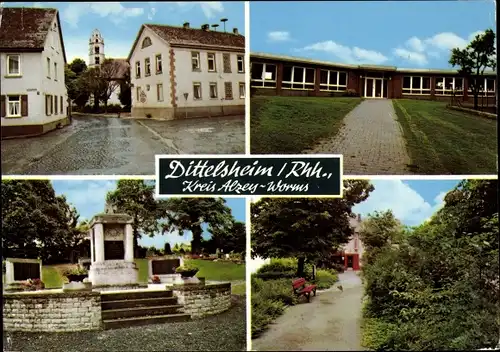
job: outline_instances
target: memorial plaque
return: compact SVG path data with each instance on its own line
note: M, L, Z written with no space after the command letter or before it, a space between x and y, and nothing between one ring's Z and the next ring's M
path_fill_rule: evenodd
M105 260L124 260L124 253L125 255L124 246L124 242L122 241L104 241L104 254Z
M13 262L14 272L14 281L24 281L30 279L40 279L40 263L31 263Z
M162 260L153 260L152 263L152 271L153 275L160 275L175 274L175 269L180 266L180 260L178 259L164 259Z

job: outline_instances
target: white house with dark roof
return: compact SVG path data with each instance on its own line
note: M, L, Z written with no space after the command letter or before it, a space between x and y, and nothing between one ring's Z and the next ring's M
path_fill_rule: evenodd
M235 28L232 32L212 31L208 25L204 25L200 28L191 28L188 22L181 27L149 24L142 25L129 55L128 59L131 69L132 97L132 116L141 117L148 116L166 119L231 115L243 115L245 110L245 64L244 60L245 46L245 37Z
M18 136L38 135L63 126L68 123L67 110L67 90L65 84L64 68L66 64L66 58L58 11L50 8L5 8L0 8L0 105L2 138Z

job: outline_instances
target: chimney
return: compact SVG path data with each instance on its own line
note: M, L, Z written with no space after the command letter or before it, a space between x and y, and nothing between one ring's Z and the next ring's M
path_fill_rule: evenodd
M188 29L190 28L190 23L189 22L185 22L184 24L183 22L183 28Z
M239 33L237 28L233 28L233 34L238 35Z
M209 31L209 24L203 24L201 27L201 29L205 31Z

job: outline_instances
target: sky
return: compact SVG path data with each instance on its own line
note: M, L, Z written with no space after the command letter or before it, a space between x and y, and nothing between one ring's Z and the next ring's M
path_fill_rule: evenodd
M393 180L372 180L371 182L375 188L366 201L355 206L352 210L356 213L361 214L362 219L375 211L383 211L391 209L393 213L404 225L411 226L416 226L421 224L427 220L444 205L444 196L460 182L459 180L405 180L395 179Z
M4 6L15 7L51 7L59 10L64 43L68 62L79 57L88 63L88 42L93 30L98 29L103 37L105 45L104 50L107 58L126 58L129 53L142 24L149 23L180 26L185 22L189 22L192 28L199 27L203 24L220 24L219 31L223 30L223 25L220 21L221 18L227 18L226 31L231 32L233 28L238 28L239 32L244 35L245 23L244 2L163 2L148 1L143 2L25 2L5 3Z
M104 212L106 195L108 191L112 191L116 189L116 180L53 180L52 185L57 195L65 195L67 202L73 205L77 210L80 215L80 221L85 220L90 220L94 215ZM148 247L153 246L157 248L163 248L165 243L168 241L172 247L177 243L189 243L192 238L190 231L181 236L176 232L163 235L159 234L153 237L144 236L139 242L140 245ZM231 210L234 217L237 221L246 222L246 210L244 198L226 198L226 204Z
M448 62L451 48L466 46L475 35L489 28L496 30L494 0L477 0L473 1L350 1L320 2L305 1L289 2L250 2L250 52L260 52L328 61L341 63L385 65L403 68L430 68L441 69L452 68Z

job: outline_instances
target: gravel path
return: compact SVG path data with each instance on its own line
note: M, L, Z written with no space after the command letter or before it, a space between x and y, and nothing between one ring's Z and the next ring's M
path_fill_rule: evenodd
M294 350L309 351L362 351L360 326L361 312L361 302L363 290L360 278L355 272L349 271L339 275L340 282L334 288L324 291L318 292L316 297L311 297L311 303L304 303L288 308L283 315L278 318L263 335L256 339L252 340L252 350L261 351L290 351ZM340 283L343 287L343 293L336 288Z
M219 351L246 351L246 325L245 296L233 296L233 307L225 313L203 319L186 322L160 324L92 332L58 333L3 333L4 352L11 352L48 351L52 352L59 351L77 352L84 351L118 351L122 352L129 351Z
M375 99L373 100L365 100L348 114L344 117L344 124L337 135L333 138L323 140L311 150L303 151L308 154L343 154L344 175L348 175L411 174L407 166L411 162L407 153L405 144L399 124L396 120L396 115L390 99Z

